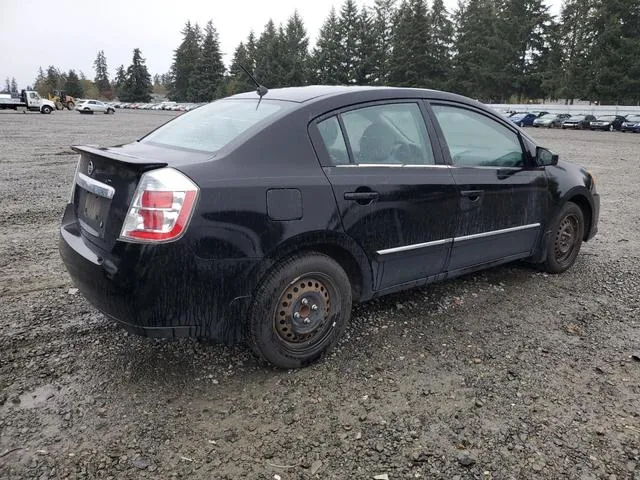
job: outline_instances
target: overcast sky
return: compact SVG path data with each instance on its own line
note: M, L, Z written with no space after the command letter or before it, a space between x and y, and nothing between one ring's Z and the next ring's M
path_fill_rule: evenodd
M67 72L71 68L83 71L88 78L94 78L93 62L99 50L104 50L111 78L120 64L130 65L133 48L140 47L151 74L168 72L171 64L173 52L181 41L181 31L187 19L203 25L211 18L219 33L221 45L227 65L237 44L246 38L252 28L258 35L270 17L277 23L284 22L296 8L303 19L312 42L332 6L339 8L343 0L108 0L0 0L0 80L3 84L6 77L16 77L20 88L33 84L39 66L53 65ZM558 13L561 0L548 0L554 14ZM455 6L458 0L444 0L450 12ZM372 5L374 0L357 0L359 5Z

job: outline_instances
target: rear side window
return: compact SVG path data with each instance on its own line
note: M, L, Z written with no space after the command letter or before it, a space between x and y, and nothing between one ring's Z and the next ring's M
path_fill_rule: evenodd
M438 122L442 130L454 165L478 167L486 166L505 167L518 167L524 164L523 151L518 137L514 132L488 117L466 109L443 105L434 105L433 109Z
M318 129L329 154L332 164L337 165L348 164L349 160L348 151L340 127L337 117L334 116L322 121L318 123Z
M142 142L172 147L211 152L219 150L250 128L267 121L290 106L285 102L269 100L262 100L259 105L257 100L220 100L201 107L184 114L154 131L142 139Z

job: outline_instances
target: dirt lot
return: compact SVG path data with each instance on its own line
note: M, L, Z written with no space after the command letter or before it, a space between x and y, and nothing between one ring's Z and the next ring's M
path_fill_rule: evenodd
M323 362L303 370L287 372L261 367L243 347L230 348L193 341L159 341L130 336L96 311L75 292L57 252L57 226L69 193L76 159L67 146L78 143L115 144L129 141L170 118L168 112L119 112L114 115L81 116L71 111L48 115L0 112L0 428L0 477L11 479L105 478L346 479L375 478L518 479L523 478L640 479L640 357L640 315L640 221L638 191L640 172L640 135L529 129L533 136L568 159L587 165L597 176L602 202L600 234L584 247L575 267L564 275L549 276L524 265L512 265L374 301L355 309L353 322L339 348Z

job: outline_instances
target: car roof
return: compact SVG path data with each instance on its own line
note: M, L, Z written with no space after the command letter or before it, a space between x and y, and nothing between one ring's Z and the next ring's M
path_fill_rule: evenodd
M299 103L303 103L322 98L345 96L356 93L380 93L381 98L400 98L404 96L413 97L428 97L432 98L470 101L470 99L455 94L434 90L414 88L391 87L379 86L342 86L315 85L311 86L270 89L263 99L287 101ZM256 91L251 91L234 95L227 98L240 99L253 99L257 98Z

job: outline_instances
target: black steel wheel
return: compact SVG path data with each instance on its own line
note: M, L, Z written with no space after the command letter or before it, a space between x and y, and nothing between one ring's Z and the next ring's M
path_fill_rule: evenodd
M351 294L351 286L347 275L337 262L325 255L313 252L294 256L277 264L261 283L254 297L249 316L247 328L247 337L252 350L261 358L280 368L297 368L305 366L319 359L333 347L344 331L350 317L352 299Z
M547 246L547 255L544 265L546 270L551 273L560 273L565 271L574 264L581 247L584 235L584 216L580 207L573 202L567 202L563 206L552 224L552 229Z

